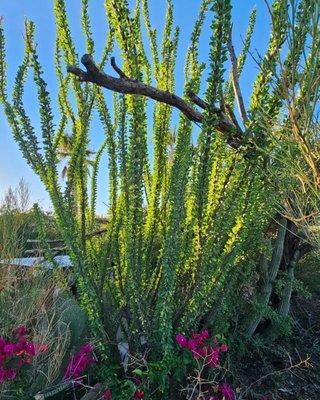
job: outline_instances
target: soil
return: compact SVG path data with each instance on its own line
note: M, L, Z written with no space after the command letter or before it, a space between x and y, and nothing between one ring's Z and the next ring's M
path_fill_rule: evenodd
M269 400L320 400L320 295L314 295L309 300L297 294L293 299L291 309L291 316L293 320L293 326L290 335L286 339L278 340L268 347L256 346L249 357L243 360L237 379L239 383L239 400L254 400L258 399Z

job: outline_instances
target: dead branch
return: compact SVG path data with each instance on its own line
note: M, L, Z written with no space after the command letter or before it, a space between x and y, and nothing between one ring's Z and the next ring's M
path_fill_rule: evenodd
M102 398L103 394L103 386L99 383L97 383L89 392L82 397L81 396L81 400L97 400Z
M67 71L77 76L83 82L90 82L115 92L125 94L140 95L172 106L178 109L191 121L201 123L203 122L203 114L194 108L186 101L180 97L172 93L165 91L159 89L128 77L125 74L117 65L114 58L111 59L111 65L120 77L116 78L101 71L94 62L91 55L85 54L81 59L82 64L86 67L86 72L77 66L68 66ZM241 145L241 138L242 132L234 124L221 110L206 103L193 93L189 93L190 100L200 107L209 110L219 116L216 130L223 134L230 146L238 149Z
M308 354L304 359L302 359L299 354L299 361L295 364L293 364L292 360L290 355L288 354L289 361L290 365L289 366L282 369L271 372L261 377L255 381L250 384L246 389L243 394L244 397L241 397L241 399L246 397L246 396L249 392L251 388L259 384L264 380L271 377L272 376L282 374L289 372L293 373L292 372L292 370L303 368L311 368L312 366L311 361L310 363L311 358Z
M204 109L209 109L209 104L207 103L194 93L193 91L189 90L187 93L187 94L191 101L192 101L201 108ZM216 112L218 112L221 110L215 109Z
M231 106L230 105L226 103L225 105L226 109L229 114L231 119L234 124L238 129L240 132L241 130L241 128L237 120L233 110Z
M128 78L125 74L117 65L115 59L115 57L111 57L111 60L110 58L112 68L117 72L120 77L120 78L129 80L131 78Z
M103 234L107 231L107 228L104 228L88 233L85 235L86 239L90 239L97 236L101 236ZM41 248L36 248L34 249L30 249L25 251L25 254L28 255L44 254L46 250L45 250ZM60 254L66 251L68 247L64 246L60 246L62 247L51 247L50 249L54 254L55 256ZM49 240L45 241L49 244L52 243L56 243L63 244L63 239L58 239L54 240ZM40 240L27 240L27 243L40 244L43 242Z
M232 80L233 88L239 111L242 120L245 126L246 126L249 121L244 105L244 103L239 83L238 62L235 54L234 47L232 41L232 32L230 32L230 33L227 45L229 53L232 66Z

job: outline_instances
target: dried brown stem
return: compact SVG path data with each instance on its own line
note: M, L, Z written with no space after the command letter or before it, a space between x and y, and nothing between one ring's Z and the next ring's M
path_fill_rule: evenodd
M93 388L82 397L81 398L80 400L97 400L102 398L104 390L102 384L98 383L97 383Z
M240 125L239 125L233 110L230 105L226 103L225 105L226 109L229 114L231 119L234 124L238 129L240 132L241 130L241 129Z
M129 79L125 74L117 65L115 59L115 57L111 57L111 60L110 58L112 68L117 72L120 77L121 78L125 79Z
M116 78L105 73L98 68L90 55L86 54L80 60L87 70L85 71L75 66L68 66L67 71L79 77L82 82L90 82L118 93L144 96L163 103L173 106L179 110L191 121L201 123L203 122L203 114L194 108L186 101L180 97L170 92L161 90L152 86L127 77L121 69L117 65L114 58L111 59L111 65L121 78ZM216 129L224 135L229 145L234 148L238 148L242 145L240 138L242 133L226 115L220 110L210 106L210 111L216 113L219 117L218 123ZM191 92L191 100L201 108L208 108L207 104L197 96Z
M239 111L242 120L245 126L247 125L249 121L244 105L244 103L239 83L238 62L235 54L234 47L232 41L232 32L230 32L229 39L227 44L231 62L232 66L232 80L233 88Z
M303 359L299 356L300 360L295 364L292 363L291 357L288 353L290 364L288 367L275 371L269 373L261 377L260 378L249 385L244 392L243 395L244 396L249 392L252 387L259 384L264 380L270 377L271 376L277 375L289 372L292 372L292 370L302 368L309 368L312 366L310 362L311 359L309 355L305 357L307 358ZM245 397L240 397L243 398Z
M209 104L207 103L194 93L193 91L189 90L187 93L187 94L191 101L192 101L201 108L203 109L207 109L209 108ZM216 109L217 112L220 110Z

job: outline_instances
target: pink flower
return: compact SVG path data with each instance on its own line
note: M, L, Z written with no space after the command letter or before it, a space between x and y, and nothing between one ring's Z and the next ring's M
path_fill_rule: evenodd
M6 344L6 342L4 338L2 337L0 337L0 351L3 351L3 349Z
M6 356L11 357L14 353L16 348L14 344L12 343L8 343L4 345L3 352Z
M194 339L190 339L189 341L188 339L187 348L192 352L194 359L199 359L200 357L205 355L205 351L203 347L195 340Z
M185 348L191 351L194 359L204 358L207 365L213 368L217 366L219 362L220 353L227 352L228 348L226 344L219 345L217 338L213 338L213 347L209 346L205 343L210 336L208 330L205 330L199 333L193 333L190 339L188 339L183 335L180 334L176 336L176 340L180 347Z
M205 338L202 333L194 333L191 337L192 340L196 343L198 344L196 345L202 345L204 342Z
M25 354L26 353L26 349L25 347L28 342L27 341L26 337L22 336L21 337L20 336L17 344L16 342L16 353L21 352Z
M26 337L24 336L20 336L18 342L20 344L24 345L27 341Z
M219 391L223 396L225 400L235 400L235 394L231 386L226 383L219 385Z
M65 375L65 379L67 380L76 379L80 377L82 375L86 368L95 363L95 360L91 353L93 349L93 347L87 347L87 345L82 347L76 355L72 357L67 367L67 369Z
M0 384L7 380L13 380L15 379L17 374L16 370L12 369L8 369L0 368Z
M19 337L23 336L27 334L27 328L24 326L19 326L19 327L15 329L13 333L17 336Z
M198 345L197 341L194 340L194 339L191 339L187 340L187 343L186 348L192 351L195 350L196 350L196 349Z
M176 341L179 346L183 348L187 348L188 344L188 342L185 336L181 334L177 334L176 337Z
M226 344L222 344L220 347L220 351L223 352L227 352L228 350L228 346Z
M270 398L266 395L262 396L260 400L267 400Z
M208 330L203 330L205 331L201 332L201 335L204 340L208 339L209 338L209 334Z
M86 344L82 346L80 350L80 352L86 353L90 353L94 350L94 346L91 344Z
M16 378L18 371L22 368L24 364L29 364L33 362L33 357L36 353L36 345L32 342L27 340L26 335L28 329L24 326L20 326L15 329L13 333L16 337L16 341L14 342L7 341L2 337L0 337L0 384L7 380L13 380ZM47 345L40 345L39 348L43 351L47 350ZM14 364L14 368L3 367L8 361L8 365Z
M6 370L5 371L5 378L8 380L13 380L15 379L17 374L16 370L12 369L8 369Z
M24 346L24 349L29 356L34 356L36 352L35 349L35 345L31 342L26 342Z
M144 394L142 390L138 389L137 388L134 394L134 396L138 398L138 399L142 399L144 398Z
M218 365L219 359L219 357L220 349L217 347L213 348L211 348L211 353L209 355L208 365L212 368L214 368Z
M107 389L104 393L103 396L103 400L110 400L112 396L112 394L111 390Z

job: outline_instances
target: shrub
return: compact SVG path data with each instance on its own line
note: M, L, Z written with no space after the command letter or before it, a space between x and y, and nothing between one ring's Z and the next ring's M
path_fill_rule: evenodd
M277 124L285 118L283 105L288 99L279 95L279 85L273 83L282 61L280 53L289 65L304 54L308 41L305 33L316 11L315 1L299 1L299 18L293 28L300 38L298 49L282 53L288 32L292 25L288 13L288 0L275 0L271 8L272 25L269 43L254 84L249 106L246 112L238 82L249 50L256 12L251 15L243 50L236 60L231 39L231 0L203 0L192 34L185 64L185 82L182 98L173 95L179 30L173 25L173 2L167 1L167 11L161 47L156 32L151 25L147 0L140 1L132 14L126 0L105 0L109 29L108 38L99 62L95 65L93 57L95 51L87 0L82 1L82 24L88 54L81 58L87 71L80 70L76 48L70 29L64 0L55 0L54 7L57 34L55 60L59 91L57 116L53 109L35 44L35 26L31 21L26 22L24 58L17 72L11 100L7 88L4 33L0 26L0 97L14 136L25 158L43 182L51 198L58 227L72 261L82 307L87 315L108 372L122 364L117 345L125 342L128 358L137 355L152 372L155 395L160 398L175 389L172 376L178 361L174 354L174 332L211 327L216 333L229 334L236 318L236 330L243 328L245 298L239 288L250 280L265 248L265 231L276 210L274 205L282 201L283 195L277 174L277 146L265 133L265 114ZM96 234L97 176L102 155L106 150L108 157L108 177L109 191L108 226L101 236ZM24 86L30 70L37 90L42 134L37 133L25 111L23 99ZM206 15L212 15L211 33L204 100L198 98L205 68L199 59L199 40ZM104 137L88 175L88 157L92 119L98 114ZM70 160L65 183L61 185L58 165L60 145L68 129L72 130ZM124 63L121 70L112 58L111 63L120 79L101 74L114 45L120 53ZM180 111L175 143L171 143L173 116L172 104ZM115 90L113 114L100 86ZM148 117L146 95L157 100L151 121ZM144 48L144 27L150 40L150 49ZM153 148L151 153L147 139L152 129ZM119 379L126 373L125 368L118 368L116 375ZM229 59L233 65L229 75L224 73ZM194 122L202 124L199 133L194 131ZM241 121L237 121L234 110L236 102ZM280 265L277 261L274 269L277 274ZM195 103L203 112L194 108Z

